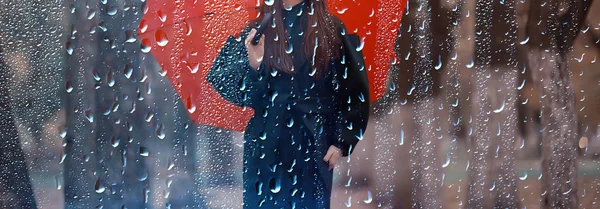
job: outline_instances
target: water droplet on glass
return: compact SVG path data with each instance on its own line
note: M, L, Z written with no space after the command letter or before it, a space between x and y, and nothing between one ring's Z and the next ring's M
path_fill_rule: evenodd
M115 83L115 82L112 69L107 73L107 77L106 75L107 79L105 79L109 82L107 83L109 87L113 87Z
M446 160L444 164L443 163L442 167L445 168L449 165L451 160L450 161L450 157L449 153L446 153Z
M96 193L102 193L104 192L106 188L105 187L101 182L100 179L97 179L96 183L95 184L95 189Z
M130 79L133 72L133 67L131 65L127 64L126 63L124 70L124 74L127 79Z
M525 171L523 176L520 176L519 179L522 180L526 180L528 178L528 174L527 171Z
M269 183L269 187L271 192L275 194L280 192L281 188L281 180L278 178L272 178Z
M69 79L66 83L65 89L67 93L71 93L73 89L73 88L72 84L70 80Z
M441 55L438 55L438 63L434 68L437 70L441 69L441 68L443 64L442 65L442 60Z
M141 40L140 47L141 51L144 53L149 53L151 50L152 49L150 40L146 38L144 38Z
M132 43L136 42L137 38L136 40L135 34L137 34L132 30L127 30L126 32L125 30L126 36L126 43Z
M473 68L474 64L474 61L472 57L471 59L467 65L465 66L470 69Z
M365 38L367 38L363 36L361 39L359 46L356 48L356 52L357 50L358 52L362 51L365 45Z
M524 40L519 42L522 46L523 45L527 44L529 40L529 36L527 36Z
M69 41L66 42L65 46L68 54L71 55L72 55L73 51L72 43L70 39Z
M371 191L368 191L368 194L367 199L364 200L364 203L368 204L372 202L372 200L373 200Z
M163 12L161 11L163 10L158 10L157 13L158 18L159 16L160 21L164 23L165 21L166 23L167 15L167 14Z
M114 15L118 12L118 8L113 6L114 7L109 7L107 11L107 13L109 16L113 16Z
M166 46L168 43L168 37L166 33L161 29L158 29L155 33L155 38L157 45L161 46L162 47Z
M92 9L90 9L87 14L87 19L90 20L93 18L94 18L94 17L96 13L96 11Z
M263 183L261 181L257 181L259 182L256 182L255 187L256 187L257 195L260 195L258 196L262 195L262 189Z
M493 112L495 113L499 113L503 111L505 107L506 103L505 100L502 100L502 104L501 105L498 109L494 109Z
M166 136L163 129L163 125L162 124L158 124L156 129L156 133L159 139L164 139Z
M349 196L347 201L345 203L346 208L347 207L351 207L352 205L351 201L352 197L350 196Z
M91 110L86 110L84 113L84 115L89 122L92 123L94 122L94 115L93 115Z
M139 150L140 155L145 157L149 156L149 152L147 148L145 147L140 147Z
M62 186L60 180L58 176L55 176L55 183L57 190L63 189L62 188Z
M112 147L116 148L117 147L118 147L120 143L120 139L117 137L113 136L112 138L111 136L111 143Z

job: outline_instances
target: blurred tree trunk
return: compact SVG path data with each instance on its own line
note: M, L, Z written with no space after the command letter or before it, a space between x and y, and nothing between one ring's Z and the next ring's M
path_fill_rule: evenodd
M468 138L468 152L470 152L470 159L468 163L468 174L469 182L467 198L467 208L489 208L491 202L488 195L489 183L489 178L490 159L487 157L490 150L490 137L491 133L487 124L489 121L489 114L491 111L491 104L488 95L488 84L487 77L489 72L487 72L491 66L492 44L491 46L492 20L492 9L489 0L479 0L476 2L475 47L475 57L474 62L469 65L475 64L474 83L471 99L472 114L471 129L472 134Z
M413 208L441 208L442 202L439 198L441 195L441 171L437 156L439 141L435 136L435 130L434 125L436 118L434 117L433 90L433 79L431 73L433 69L433 61L430 53L432 46L432 23L430 10L432 1L418 0L419 6L415 15L415 23L414 27L415 31L416 58L413 78L414 82L413 88L409 94L414 94L414 100L413 109L415 116L416 129L411 146L411 170L413 170L413 183L415 188L413 191Z
M516 1L492 1L492 25L490 37L491 51L490 63L491 67L488 70L492 77L489 81L492 85L488 85L491 89L486 93L492 99L493 110L490 114L491 118L487 125L491 127L491 149L488 155L491 161L490 178L487 182L490 187L491 199L492 203L491 207L498 208L518 208L517 189L517 180L515 142L518 135L517 127L518 121L516 109L518 98L518 68L519 64L517 61L518 56L517 51L517 26ZM498 73L490 72L497 69ZM477 56L485 56L488 54L481 54Z
M95 173L99 171L96 166L99 154L96 150L96 138L95 123L98 119L95 111L96 97L96 92L92 83L88 82L91 76L87 72L93 69L97 44L94 40L97 34L88 32L95 27L94 19L88 20L87 15L90 8L86 5L70 0L64 3L71 6L74 11L70 13L65 13L70 24L67 28L66 34L64 76L64 80L61 84L63 96L63 106L65 114L65 134L64 161L64 184L65 208L90 208L101 206L98 195L95 189L101 190L105 188L103 182L99 181Z
M527 27L530 51L528 63L535 81L541 81L537 84L542 94L542 127L543 131L542 138L542 178L543 198L542 204L544 208L578 208L577 195L578 191L577 186L577 119L575 107L575 96L571 81L571 73L568 67L569 55L572 50L574 40L580 32L580 28L585 19L591 0L533 0L530 5Z
M471 124L472 133L469 139L469 151L471 157L469 163L469 187L467 208L518 208L515 163L515 141L517 133L517 116L516 112L517 92L517 58L516 41L517 35L515 1L506 1L502 2L485 0L476 2L475 49L475 56L474 63L476 67L471 105L474 115Z
M460 13L460 9L452 10L444 6L444 1L435 0L431 1L409 0L400 24L394 50L398 61L393 63L389 71L386 92L378 104L375 115L382 118L395 105L402 105L408 102L413 103L414 124L403 124L403 127L415 127L414 129L404 130L402 134L406 133L406 143L411 143L410 152L411 168L417 171L412 174L412 178L408 176L399 176L395 182L387 182L387 184L403 185L411 178L414 189L402 187L392 192L387 190L392 187L377 188L384 191L378 193L395 193L393 202L394 208L440 208L442 203L438 198L441 193L441 164L437 158L439 141L434 134L437 120L434 114L433 97L439 94L439 88L433 88L440 82L441 67L448 63L449 54L454 45L454 40L451 36L452 23ZM407 194L413 192L412 196Z
M22 149L14 119L13 113L10 106L10 99L9 91L11 75L10 67L5 63L4 58L5 54L0 43L0 133L0 208L16 208L31 209L36 208L36 202L29 177L28 167L25 159L25 155Z

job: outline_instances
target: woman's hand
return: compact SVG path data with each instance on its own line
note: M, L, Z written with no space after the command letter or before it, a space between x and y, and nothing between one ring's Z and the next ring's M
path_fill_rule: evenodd
M245 45L247 49L250 65L252 68L256 70L260 65L263 59L264 53L264 35L261 35L260 42L256 45L252 45L251 42L254 37L256 33L256 29L251 29L251 30L245 41Z
M341 157L342 153L340 149L335 146L331 145L328 150L323 160L329 163L329 170L332 170L340 157Z

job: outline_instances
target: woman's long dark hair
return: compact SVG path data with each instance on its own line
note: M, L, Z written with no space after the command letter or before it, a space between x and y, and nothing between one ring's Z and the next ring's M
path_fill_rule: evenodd
M304 34L304 53L311 63L313 73L318 75L327 70L330 60L339 58L341 43L338 26L340 20L327 11L325 0L306 0L310 7L308 14L308 18L307 27ZM293 73L293 63L290 55L285 51L289 46L289 41L285 31L282 14L283 7L283 0L274 0L274 3L270 6L264 3L258 8L260 13L259 17L254 22L254 24L261 21L265 13L273 13L273 20L276 27L268 27L265 33L266 47L263 61L268 68L273 68L284 71L289 73Z

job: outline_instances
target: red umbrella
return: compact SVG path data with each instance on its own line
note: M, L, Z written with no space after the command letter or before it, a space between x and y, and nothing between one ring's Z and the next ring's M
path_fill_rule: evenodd
M148 0L144 12L138 33L142 43L142 51L153 55L181 98L191 118L194 122L233 130L242 131L252 115L252 110L238 107L224 100L206 81L206 77L213 62L228 36L239 33L246 25L249 20L255 18L258 12L254 9L263 0L188 0L170 1ZM348 31L356 33L362 38L364 56L371 88L371 100L375 101L381 97L384 91L387 72L391 62L394 57L393 46L406 0L328 0L328 7L330 12L338 16L345 24Z

